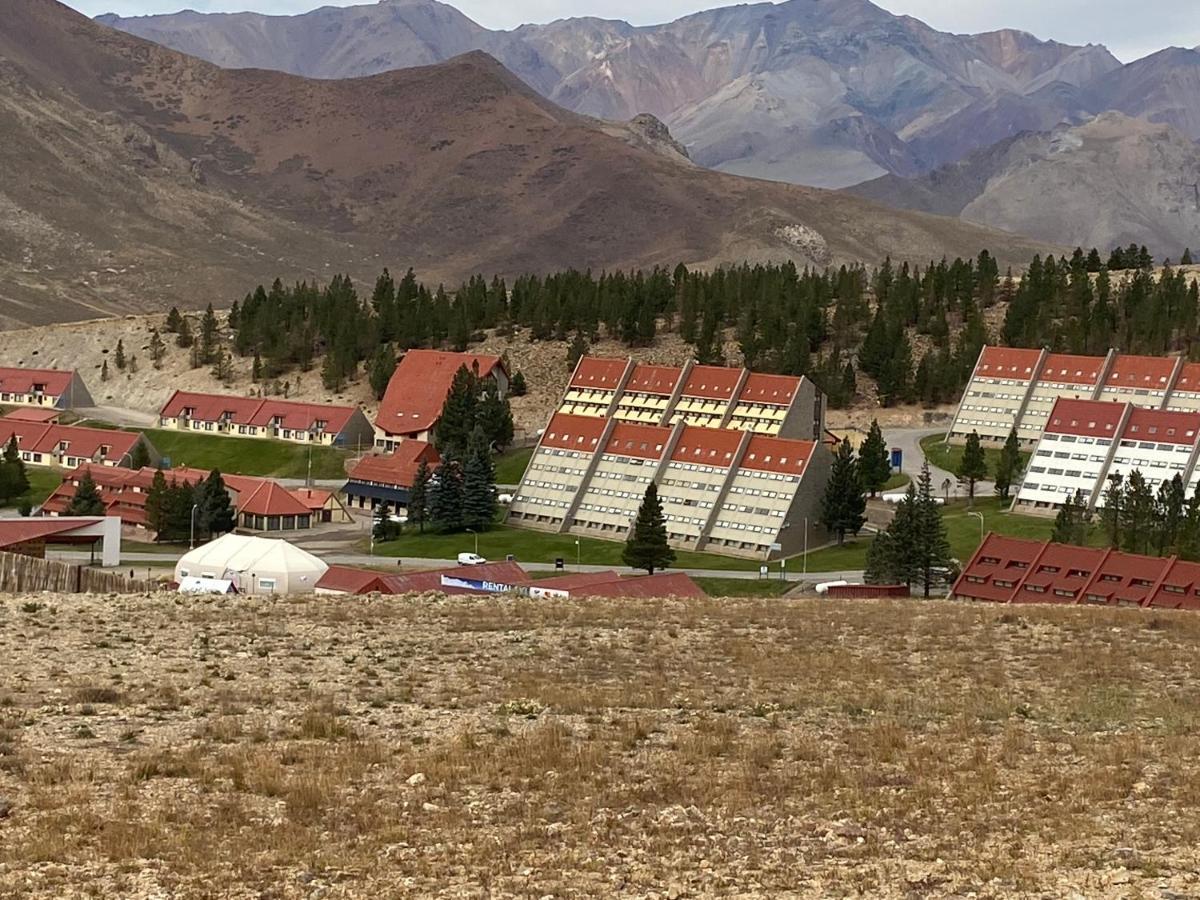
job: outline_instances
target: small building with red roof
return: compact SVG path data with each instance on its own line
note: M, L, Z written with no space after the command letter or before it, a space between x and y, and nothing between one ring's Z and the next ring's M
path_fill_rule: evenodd
M71 370L0 367L0 404L50 408L62 410L95 406L94 402L78 371Z
M236 437L277 439L291 442L357 449L373 445L374 433L369 421L359 407L312 403L272 398L254 398L183 391L175 391L159 412L159 424L162 428Z
M401 440L430 441L455 377L463 366L504 397L509 391L509 375L500 356L493 355L414 349L407 352L397 365L383 397L375 423L375 448L391 452Z
M347 482L341 490L350 509L374 510L384 501L396 512L407 511L411 490L422 462L432 474L440 463L440 456L431 443L417 440L400 440L392 453L372 453L361 458L354 466Z
M15 438L22 460L29 466L70 469L86 464L110 467L129 466L134 452L139 445L144 447L149 458L154 461L159 458L158 452L144 434L112 429L102 429L25 420L21 417L5 416L0 419L0 449L4 448Z

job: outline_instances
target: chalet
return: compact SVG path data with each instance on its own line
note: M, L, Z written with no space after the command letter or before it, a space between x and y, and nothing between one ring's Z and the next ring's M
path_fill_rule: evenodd
M159 424L162 428L238 437L275 439L297 443L352 449L369 446L373 439L373 432L368 419L358 407L342 406L275 399L265 399L176 391L160 409Z
M63 409L94 406L94 401L77 371L46 369L0 368L0 404Z
M411 489L421 462L425 462L430 472L435 471L441 459L431 444L417 440L403 440L396 443L394 452L387 454L370 454L362 458L351 471L349 481L341 488L350 509L375 510L381 502L387 502L394 511L407 511Z
M456 374L463 366L477 373L479 378L496 386L502 397L508 394L509 376L499 356L417 349L408 351L398 364L385 392L375 424L375 445L378 450L393 451L401 440L430 441Z

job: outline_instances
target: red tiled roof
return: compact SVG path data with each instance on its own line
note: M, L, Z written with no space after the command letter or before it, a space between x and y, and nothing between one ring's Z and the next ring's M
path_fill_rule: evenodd
M614 426L604 450L606 454L647 459L661 459L672 432L672 428L622 422L618 422Z
M578 416L556 412L552 417L541 439L541 445L561 449L568 449L591 453L595 450L606 425L606 420L589 416Z
M416 440L403 440L398 444L394 453L384 455L372 454L365 456L358 462L350 473L350 479L356 481L407 488L412 486L421 461L425 461L431 471L435 470L441 459L432 444Z
M30 407L16 407L2 417L7 420L46 424L57 422L61 414L61 410Z
M240 502L238 512L264 516L296 516L310 514L310 508L285 488L273 481L265 481Z
M385 575L383 579L385 592L391 594L428 591L439 591L449 594L479 594L484 592L468 589L442 586L441 575L505 584L520 585L528 582L528 576L518 563L504 561L475 566L464 566L398 575Z
M1061 398L1056 401L1043 431L1058 434L1068 434L1082 436L1116 438L1118 429L1127 407L1124 403Z
M741 443L743 432L732 429L716 429L691 426L685 426L671 458L676 461L720 467L727 467L732 464L734 455Z
M127 454L131 452L141 437L139 433L105 429L26 422L5 417L0 419L0 447L6 445L12 436L16 434L19 450L53 455L64 442L68 446L63 455L92 459L98 457L102 448L109 448L101 459L119 461Z
M1072 384L1097 384L1105 358L1098 357L1062 354L1048 354L1037 381Z
M743 370L725 367L696 365L691 370L682 392L682 396L694 398L717 400L726 400L731 399L740 379Z
M1200 609L1200 563L1178 560L1173 560L1147 599L1145 605L1155 607L1186 609Z
M68 535L82 526L99 520L90 518L88 522L74 521L57 521L53 519L31 518L0 518L0 549L30 542L40 541ZM96 540L90 537L86 540Z
M185 409L192 409L191 418L198 421L218 421L226 417L234 424L267 427L278 417L279 427L297 431L321 431L336 435L345 428L356 411L355 407L272 399L248 398L226 395L176 391L162 408L160 416L166 418L179 418ZM326 424L319 430L314 425L319 421Z
M588 389L615 390L619 384L628 365L627 360L590 357L584 357L579 362L570 382L570 387Z
M953 589L953 595L992 602L1010 602L1028 572L1028 568L1042 551L1044 544L1036 541L1008 538L993 533L988 535L960 576ZM983 583L972 583L971 578L983 578Z
M500 356L425 350L409 350L398 364L385 392L376 421L377 425L388 434L397 435L413 434L427 431L437 423L456 374L465 365L469 370L477 368L480 378L488 377L501 363Z
M1194 392L1200 392L1200 363L1186 363L1181 370L1180 376L1175 386L1175 390Z
M1178 361L1175 357L1161 357L1139 356L1120 354L1116 358L1105 380L1106 386L1165 390L1173 374Z
M763 403L782 406L790 405L801 380L798 377L752 373L748 377L738 398L740 402Z
M1041 554L1030 567L1012 602L1055 603L1077 603L1083 600L1083 590L1088 584L1105 554L1103 550L1059 544L1045 544ZM1060 594L1055 591L1067 591L1069 595Z
M657 573L653 575L624 577L614 571L592 573L576 573L528 582L532 586L567 591L574 597L645 598L682 597L704 599L708 596L685 572Z
M1031 380L1042 351L1031 349L1023 349L987 346L983 350L975 371L977 375L993 378L1003 378L1021 380Z
M315 585L316 589L334 591L354 595L359 595L374 592L386 592L383 573L335 565L330 567Z
M682 373L682 369L674 367L637 364L634 368L625 390L640 393L671 396L674 392Z
M1168 569L1169 560L1109 550L1105 555L1080 598L1080 602L1089 603L1103 602L1114 605L1143 605Z
M773 472L792 475L802 474L817 445L813 442L773 437L757 434L751 437L739 466L744 469Z
M309 488L295 488L288 490L290 494L310 511L316 512L322 510L333 496L333 491Z
M66 370L20 368L0 367L0 392L23 394L33 393L35 384L43 385L45 394L49 396L61 396L68 388L75 373Z
M1195 444L1200 427L1200 413L1164 411L1133 407L1122 436L1129 438L1190 446Z

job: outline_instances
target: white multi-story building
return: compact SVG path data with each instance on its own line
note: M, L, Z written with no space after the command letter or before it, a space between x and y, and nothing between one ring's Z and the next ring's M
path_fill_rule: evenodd
M974 431L986 443L1001 444L1014 428L1022 444L1027 447L1038 443L1052 410L1060 399L1126 402L1145 409L1200 410L1200 365L1186 364L1180 357L1151 357L1120 354L1113 350L1103 357L1052 353L1045 350L984 347L968 382L947 438L960 444Z
M1196 460L1200 445L1200 412L1177 412L1142 408L1126 402L1061 399L1055 403L1028 466L1013 506L1021 511L1052 513L1078 492L1091 510L1103 506L1108 477L1118 475L1125 479L1138 470L1152 491L1157 491L1162 483L1179 475L1192 492L1198 479Z

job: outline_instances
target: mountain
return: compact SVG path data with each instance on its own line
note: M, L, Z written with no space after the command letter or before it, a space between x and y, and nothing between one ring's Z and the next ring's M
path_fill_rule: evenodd
M7 323L76 318L110 312L229 302L261 279L327 277L338 271L372 279L384 265L416 267L428 279L456 280L477 272L511 275L570 267L605 268L793 258L799 265L972 254L986 246L1002 259L1022 262L1041 246L1036 242L921 214L891 211L851 196L729 176L696 167L675 150L661 125L645 118L628 125L600 122L556 107L480 51L437 64L344 81L312 80L273 71L223 69L90 21L52 0L8 0L0 48L0 314Z
M792 0L715 9L649 28L593 18L569 19L507 31L488 31L436 0L385 0L370 6L320 9L298 16L180 14L131 18L103 17L112 26L226 66L268 68L321 78L351 77L442 60L471 48L487 51L545 97L575 112L620 121L647 112L663 120L700 164L736 173L837 188L887 173L912 175L1022 130L1080 121L1095 111L1078 91L1122 66L1104 47L1067 45L1011 30L978 35L943 34L910 17L893 15L865 0Z
M1088 86L1092 106L1098 109L1115 109L1132 116L1141 116L1155 122L1169 123L1193 140L1200 140L1200 49L1168 48L1109 73Z
M900 208L961 217L967 221L1102 250L1134 243L1152 248L1156 255L1177 258L1185 247L1200 247L1200 147L1171 125L1132 118L1110 111L1078 127L1063 126L1050 132L1021 134L913 180L887 176L850 189L855 194Z

